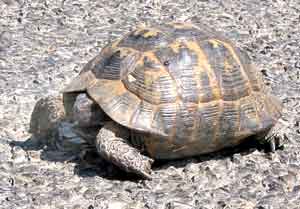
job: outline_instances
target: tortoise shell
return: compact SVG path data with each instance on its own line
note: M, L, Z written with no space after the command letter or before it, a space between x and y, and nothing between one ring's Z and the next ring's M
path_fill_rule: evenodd
M101 53L89 62L75 79L66 87L65 92L71 92L86 91L100 106L111 119L124 126L143 135L140 139L151 157L170 159L207 153L238 144L247 137L268 131L276 122L281 115L281 105L279 101L267 92L259 72L251 62L246 53L233 45L230 41L208 28L185 23L171 23L152 27L140 27L127 34L119 40L113 42L102 49Z

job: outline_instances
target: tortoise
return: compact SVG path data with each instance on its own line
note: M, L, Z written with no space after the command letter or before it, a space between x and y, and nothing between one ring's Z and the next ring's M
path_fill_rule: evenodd
M66 120L74 122L86 137L89 133L88 141L96 146L97 150L102 157L128 172L135 173L146 178L151 178L151 165L155 159L176 159L200 155L213 152L240 144L251 136L251 138L270 145L273 152L281 138L277 131L280 117L282 113L282 104L275 96L271 95L263 82L262 76L245 51L237 47L223 36L213 30L201 25L177 22L151 26L140 26L117 40L113 41L104 47L99 54L86 64L80 73L63 91L63 99L52 97L41 99L36 105L32 114L30 130L33 134L47 133L55 128L56 124L60 121Z

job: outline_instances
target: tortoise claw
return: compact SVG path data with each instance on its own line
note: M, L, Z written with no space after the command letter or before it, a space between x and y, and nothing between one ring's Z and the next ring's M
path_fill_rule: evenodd
M137 170L136 171L137 174L148 180L151 180L152 178L151 174L152 172L151 166L154 161L154 160L148 157L144 156L141 156L145 159L141 162L141 165L139 169Z

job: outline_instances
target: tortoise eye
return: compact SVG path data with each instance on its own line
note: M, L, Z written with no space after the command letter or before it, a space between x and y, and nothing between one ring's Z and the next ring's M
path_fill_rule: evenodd
M167 60L168 61L164 61L163 65L164 63L164 66L169 66L170 64L171 63Z

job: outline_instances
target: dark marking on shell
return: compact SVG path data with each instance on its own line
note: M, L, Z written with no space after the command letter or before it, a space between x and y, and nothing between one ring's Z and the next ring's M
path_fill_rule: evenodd
M102 60L94 64L94 68L92 70L96 77L96 78L112 80L119 80L123 78L127 73L133 71L137 63L137 61L140 57L140 53L136 51L122 48L121 48L111 53L111 55Z

